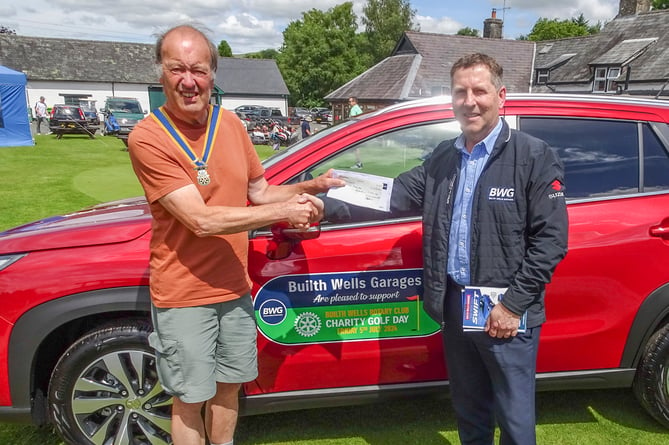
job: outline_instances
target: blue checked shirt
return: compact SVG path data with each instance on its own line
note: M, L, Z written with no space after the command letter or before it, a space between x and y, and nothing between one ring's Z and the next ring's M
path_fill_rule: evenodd
M458 283L462 285L470 285L470 239L472 204L476 184L488 160L496 140L502 129L502 123L501 118L497 125L489 135L482 141L475 145L471 153L467 152L464 144L465 140L462 134L456 139L455 146L461 153L460 176L455 196L452 220L449 236L449 246L447 268L447 273Z

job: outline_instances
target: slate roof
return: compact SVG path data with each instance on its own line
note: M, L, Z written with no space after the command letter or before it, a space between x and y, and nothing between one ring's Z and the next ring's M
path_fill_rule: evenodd
M113 82L122 83L157 83L157 76L154 67L153 45L148 44L34 37L0 34L0 64L25 73L29 80L50 81Z
M223 90L226 94L235 95L259 95L263 96L270 95L281 95L287 97L290 93L279 70L275 60L267 59L223 58L219 58L218 65L218 69L215 84Z
M361 100L380 100L397 101L448 93L450 89L450 69L453 63L462 56L470 53L481 52L493 56L504 67L504 82L509 92L528 92L532 74L532 63L535 43L528 41L497 39L407 31L398 43L392 55L328 95L326 100L341 100L355 95Z
M669 75L669 10L658 10L636 15L618 17L606 24L600 33L589 36L537 42L535 68L550 68L550 83L590 83L593 77L592 67L598 65L630 67L631 82L648 82L666 80ZM562 61L569 54L573 55L564 64L554 63L551 61Z
M158 84L158 76L155 69L153 44L34 37L0 34L0 64L15 70L24 72L31 81L66 81L120 83ZM231 58L220 58L215 84L227 94L244 95L264 95L289 96L289 91L274 60Z

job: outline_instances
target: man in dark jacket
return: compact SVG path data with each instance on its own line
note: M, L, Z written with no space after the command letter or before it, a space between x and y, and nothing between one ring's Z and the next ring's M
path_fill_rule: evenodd
M423 164L397 177L394 182L390 211L399 212L420 209L423 215L424 306L429 315L442 324L452 402L457 416L459 433L462 444L493 444L496 421L501 429L501 444L535 444L535 372L540 329L545 319L544 290L556 266L566 253L568 224L563 181L564 173L561 161L546 143L531 136L511 129L500 116L507 92L502 82L502 66L485 54L473 54L457 60L451 71L453 110L463 132L458 138L441 143ZM502 302L494 306L486 322L484 331L467 332L462 329L462 286L485 286L507 288ZM326 201L326 218L334 209L340 219L346 212ZM518 332L521 316L527 312L527 330Z

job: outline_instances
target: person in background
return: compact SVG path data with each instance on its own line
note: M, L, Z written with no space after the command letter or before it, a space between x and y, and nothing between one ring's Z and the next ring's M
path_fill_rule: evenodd
M348 101L350 108L349 113L349 117L354 117L359 115L363 113L362 108L358 105L358 101L357 97L349 97Z
M154 50L166 99L165 104L139 123L130 134L128 146L133 168L144 190L152 215L152 235L150 243L150 290L154 331L148 340L156 352L158 374L165 391L174 396L172 411L172 437L174 445L232 444L238 416L238 396L242 383L254 380L257 375L256 327L248 273L248 231L282 221L304 231L322 216L322 202L313 195L343 183L327 174L299 184L270 186L263 175L264 169L248 136L235 114L210 103L218 61L217 49L202 31L191 25L179 25L159 36Z
M462 57L451 68L452 109L463 133L455 139L442 142L423 163L395 178L391 198L391 212L420 211L423 220L424 308L431 317L441 324L452 403L456 414L459 435L462 445L489 445L493 443L496 422L500 429L500 445L532 445L536 443L535 422L535 381L537 353L541 326L545 322L544 293L555 269L567 252L568 222L564 189L564 167L556 153L543 141L511 128L500 115L505 103L506 89L502 81L503 69L492 57L478 53ZM502 301L494 306L482 332L463 331L463 286L486 286L507 288ZM359 219L354 213L364 211L325 197L326 219L336 222ZM519 333L520 318L527 313L526 330Z
M301 133L302 139L304 139L311 135L311 130L310 125L306 118L307 117L302 117L301 120Z
M39 100L36 104L34 108L36 117L36 134L41 134L41 124L44 122L47 126L47 132L48 130L48 123L47 106L45 102L45 97L41 96Z
M358 101L357 97L349 97L348 102L350 107L349 112L349 117L354 117L359 115L363 113L362 108L358 105ZM356 163L350 168L357 169L361 169L363 166L360 155L359 149L355 149Z

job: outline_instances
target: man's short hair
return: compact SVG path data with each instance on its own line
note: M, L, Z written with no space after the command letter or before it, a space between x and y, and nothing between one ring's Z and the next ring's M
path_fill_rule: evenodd
M451 84L455 73L457 70L470 68L474 66L481 65L485 66L491 74L491 80L494 86L498 89L502 87L503 83L502 79L503 75L503 69L501 65L499 65L495 59L483 53L475 53L466 55L457 60L453 65L450 72L451 80Z
M203 29L200 28L193 24L183 24L172 27L163 33L158 35L155 48L155 63L160 66L162 63L162 49L165 37L172 32L183 28L189 29L200 35L207 43L210 54L210 67L214 73L216 72L218 67L218 51L216 47L209 38Z

